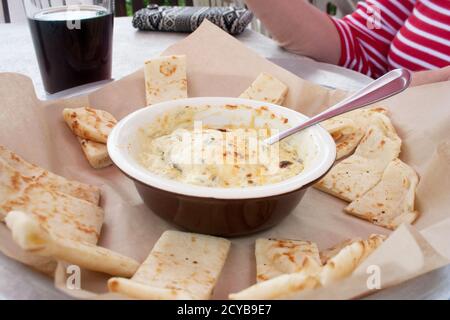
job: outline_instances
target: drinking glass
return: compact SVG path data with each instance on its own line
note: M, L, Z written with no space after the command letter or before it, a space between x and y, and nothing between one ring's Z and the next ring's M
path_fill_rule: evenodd
M23 0L42 79L46 92L51 94L74 87L111 78L113 23L113 0Z

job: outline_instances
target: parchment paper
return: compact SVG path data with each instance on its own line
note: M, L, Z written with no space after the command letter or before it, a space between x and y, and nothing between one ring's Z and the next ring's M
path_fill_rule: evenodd
M90 168L82 153L78 142L62 120L62 108L88 106L107 110L120 119L129 113L144 106L145 100L143 71L140 70L85 97L49 102L38 101L31 80L18 74L0 74L0 143L16 152L28 160L69 178L100 186L102 191L102 205L106 212L105 222L100 239L101 245L139 260L144 260L163 231L176 228L153 214L144 206L131 181L114 167L98 170ZM450 141L450 95L450 81L411 89L382 103L389 108L391 117L403 141L401 159L414 167L421 177L418 192L418 205L421 215L414 227L402 226L392 233L387 241L356 270L353 275L330 290L322 289L303 293L294 298L353 298L373 292L366 287L368 265L375 265L380 268L382 289L450 263ZM206 21L197 31L181 42L167 49L165 54L187 54L189 96L238 96L263 71L273 74L289 86L289 93L285 105L308 115L314 114L345 97L345 92L329 90L303 80L262 58L210 23ZM229 293L242 290L255 282L254 240L259 237L273 237L316 241L321 250L345 239L358 236L365 237L373 233L389 234L389 231L345 214L342 210L346 203L329 195L310 188L294 212L274 228L252 236L231 239L232 247L214 295L215 299L225 299ZM81 290L66 289L66 264L60 262L55 274L55 285L74 297L85 298L116 298L112 295L105 294L107 275L82 270ZM13 242L5 225L0 224L0 250L8 256L27 263L34 258L20 250ZM47 260L37 259L38 268L49 273L53 267Z

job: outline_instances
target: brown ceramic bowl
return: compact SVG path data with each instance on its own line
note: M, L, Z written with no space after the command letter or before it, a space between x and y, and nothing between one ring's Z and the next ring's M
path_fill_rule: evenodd
M157 104L135 111L120 121L113 130L108 139L108 151L112 160L122 172L134 180L137 189L143 200L152 212L172 223L193 232L222 236L241 236L269 228L275 225L288 215L299 203L308 187L318 180L330 169L335 159L335 144L328 132L319 126L312 127L292 137L292 142L302 157L305 167L300 174L281 182L267 185L243 188L217 188L192 185L168 179L153 173L142 166L136 159L140 147L137 137L139 129L150 126L167 114L188 106L209 106L208 112L199 112L194 115L195 120L201 120L204 124L219 125L236 125L249 126L253 124L260 126L267 124L272 128L283 129L305 121L307 117L293 110L276 105L246 99L213 97L211 98L196 98L176 100ZM229 108L245 104L246 108Z

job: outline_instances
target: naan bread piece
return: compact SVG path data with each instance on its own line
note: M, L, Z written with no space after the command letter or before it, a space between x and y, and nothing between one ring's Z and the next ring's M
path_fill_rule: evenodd
M49 190L65 193L77 198L85 200L94 204L98 205L100 200L100 189L97 187L64 178L26 161L15 153L0 145L0 161L2 161L20 173L24 177L28 178L28 179L46 186Z
M338 116L325 121L321 124L332 136L335 141L336 142L343 137L347 135L351 134L357 130L357 126L353 120L347 118L343 118Z
M106 144L109 135L115 125L116 125L117 121L111 114L103 110L94 109L89 107L85 107L74 109L67 108L63 110L63 117L66 123L75 135L82 138L93 141Z
M14 211L9 212L5 220L8 227L11 230L14 241L23 249L37 255L45 257L49 257L67 262L89 270L105 273L116 276L130 277L135 273L139 266L138 262L108 249L86 242L81 242L54 236L45 230L35 216L21 211Z
M387 110L380 107L376 107L372 108L355 110L333 118L323 122L322 126L332 135L336 143L337 159L340 159L352 153L358 145L373 120L373 116L381 113L382 114L387 115Z
M297 272L299 273L286 274L258 283L237 293L231 294L229 295L229 299L234 300L260 300L287 299L291 296L301 291L316 288L320 286L319 278L315 275L311 275L306 272Z
M288 299L302 291L313 289L331 284L348 276L385 240L385 236L379 235L371 235L368 240L348 240L332 248L327 250L326 255L323 259L326 263L324 266L317 269L313 273L309 270L304 270L294 273L281 275L266 281L260 282L235 294L230 294L229 298L235 300L252 300L275 299Z
M70 195L48 189L42 184L25 177L8 165L0 161L0 221L4 220L9 212L15 210L28 212L37 218L44 229L53 235L78 241L83 241L95 244L98 239L103 221L103 209L87 201L70 196Z
M328 260L326 264L323 267L319 275L321 285L326 286L342 279L350 275L385 239L385 236L379 235L372 235L366 240L353 241L348 245L341 249L338 253Z
M187 84L186 61L186 56L182 55L174 55L155 58L145 62L144 70L145 76L146 100L148 105L156 104L156 103L178 99L187 98Z
M346 201L350 202L363 194L375 185L381 177L384 168L374 160L371 161L363 157L353 155L343 160L332 168L327 175L314 185L314 187Z
M78 137L77 136L78 141L79 141L85 156L91 166L95 169L100 169L112 165L112 162L109 156L107 149L107 145L102 143L95 142Z
M203 235L174 231L165 231L155 245L149 256L131 279L113 278L108 281L109 291L120 293L132 298L143 299L209 299L223 267L231 244L227 239Z
M322 265L324 265L333 257L337 254L345 247L357 241L361 241L363 239L357 238L353 239L349 239L345 240L338 244L332 247L328 248L324 250L319 253Z
M118 293L129 298L135 299L148 300L193 300L193 297L187 292L183 290L170 289L150 286L141 282L131 280L129 279L116 277L112 278L108 281L108 288L110 292L114 293Z
M381 159L385 161L393 156L392 155L400 152L401 140L396 131L389 118L381 113L379 113L372 116L371 124L355 152L355 154L372 159Z
M261 73L251 85L250 87L243 92L239 97L242 98L260 101L281 105L284 101L286 97L288 91L288 87L283 83L279 80L272 76L266 73Z
M353 120L346 118L341 118L337 117L325 121L322 125L331 135L336 144L336 159L338 160L344 157L352 152L356 147L362 137L362 135Z
M257 276L257 282L265 281L274 278L283 274L288 274L304 271L307 273L316 273L321 266L318 248L316 244L308 241L294 240L268 239L257 239L255 245L255 249Z
M384 172L380 182L365 194L348 205L344 210L348 213L371 222L377 225L390 229L396 229L400 224L405 223L412 224L417 218L419 214L414 208L415 196L415 192L419 179L416 172L409 166L397 158L389 164Z
M385 169L389 163L399 155L401 146L401 141L390 121L384 114L377 114L373 116L372 123L353 155L343 160L334 166L325 177L315 184L316 188L349 202L353 201L364 194L379 182Z

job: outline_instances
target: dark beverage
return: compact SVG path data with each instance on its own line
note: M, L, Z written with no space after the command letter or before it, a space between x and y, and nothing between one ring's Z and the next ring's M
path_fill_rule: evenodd
M102 7L89 5L81 5L78 10L69 10L65 7L51 8L40 12L28 19L41 74L45 88L48 93L53 93L84 84L111 78L112 48L113 20L113 14Z

